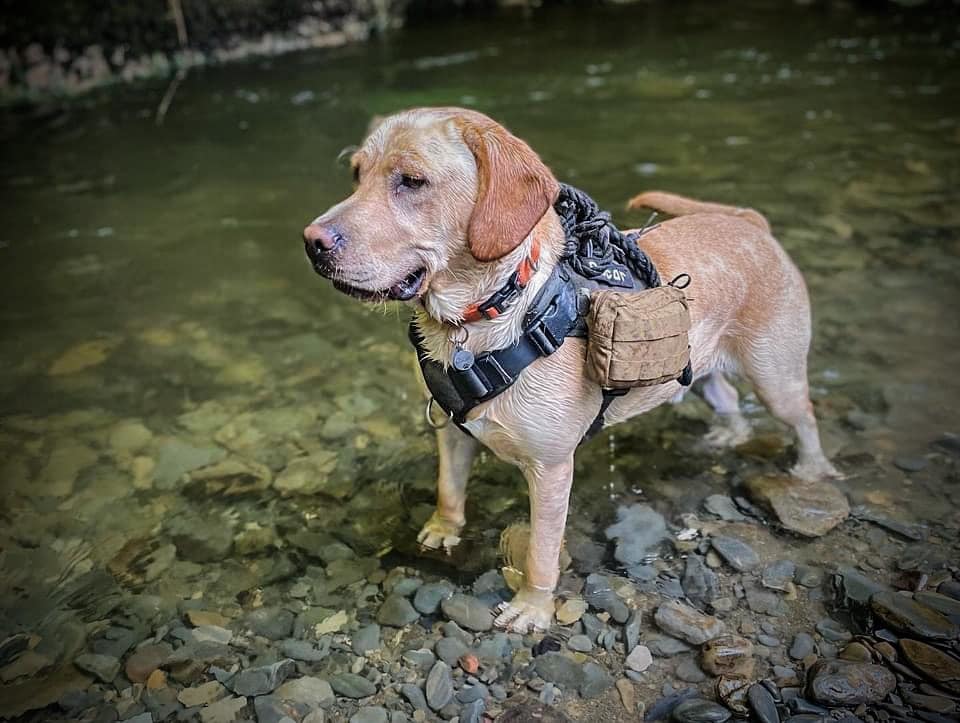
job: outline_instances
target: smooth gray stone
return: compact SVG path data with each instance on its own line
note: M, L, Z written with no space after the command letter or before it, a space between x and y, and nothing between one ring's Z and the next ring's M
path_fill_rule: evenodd
M760 562L759 556L748 544L736 538L727 536L713 536L710 544L720 557L736 570L742 572L753 570Z
M614 680L606 670L593 662L585 662L582 667L582 672L583 678L580 685L580 693L583 698L592 698L598 696L614 686Z
M773 695L763 685L757 684L753 684L748 690L747 696L748 704L759 723L779 723L779 715Z
M705 565L703 558L695 554L690 554L686 559L684 573L681 581L682 589L687 598L693 601L702 602L713 599L717 592L717 575Z
M792 582L796 574L796 566L794 562L789 560L777 560L763 568L761 575L761 582L764 587L783 592L789 589L788 584Z
M485 701L482 699L477 699L469 703L462 708L460 712L460 723L482 723L483 719L483 714L485 710Z
M578 690L584 679L584 672L581 666L574 660L558 652L548 652L536 658L534 668L537 674L546 681L554 683L567 690Z
M699 698L693 698L679 703L672 711L672 719L678 723L722 723L730 719L732 714L728 709L712 701Z
M93 653L87 653L79 656L73 661L76 667L84 671L92 674L104 683L111 683L118 673L120 668L120 660L112 656Z
M253 701L257 723L281 723L284 719L289 720L292 712L300 718L310 713L310 707L304 703L299 703L282 699L273 695L263 695L255 697Z
M625 653L628 655L638 643L641 626L641 621L642 617L639 610L633 610L624 626Z
M295 616L292 612L279 608L273 607L269 608L261 608L253 611L246 616L245 623L255 634L274 641L289 638L292 634Z
M478 632L484 632L490 630L493 626L493 613L490 607L474 597L457 593L441 602L442 611L448 618L464 628Z
M373 623L361 628L352 635L351 646L354 653L359 656L363 656L368 652L379 649L381 646L380 640L381 630L379 624Z
M675 674L680 680L690 683L700 683L706 679L706 675L699 667L693 658L684 658L676 667Z
M801 632L796 635L788 652L789 656L795 660L801 660L815 651L815 641L809 633Z
M406 683L401 685L400 692L403 697L417 710L428 711L429 709L426 699L423 692L420 687L411 683Z
M439 639L435 645L434 650L438 658L439 658L452 667L456 665L461 656L468 652L468 648L459 638L451 637Z
M583 593L583 597L592 607L609 613L615 622L623 624L629 619L630 610L614 591L608 576L596 572L587 577Z
M405 651L402 656L403 661L410 665L423 671L428 671L436 663L436 657L432 651L425 649L411 650Z
M349 723L388 723L389 719L389 715L387 710L381 707L365 706L359 709L354 715L349 718Z
M296 663L290 659L285 659L269 665L261 666L240 671L231 681L231 688L238 696L253 696L262 695L272 692L291 674L296 671Z
M442 661L437 661L428 674L425 685L425 694L428 705L434 710L439 711L453 699L454 693L451 667Z
M391 594L384 601L377 614L377 622L383 625L401 628L418 620L420 615L407 598L396 594Z
M827 640L833 642L849 642L852 638L852 634L836 621L830 618L824 618L817 622L815 626L817 631Z
M376 686L369 680L358 675L350 673L341 673L330 677L329 682L334 691L339 695L354 699L360 699L368 697L375 694L377 690Z
M417 589L413 599L413 605L419 612L425 615L434 615L438 610L442 601L449 598L454 594L456 590L452 583L445 581L425 583Z
M589 652L593 649L593 645L588 637L581 634L572 636L567 642L567 647L571 650L579 652Z
M862 703L870 704L882 700L896 688L897 680L893 673L879 665L849 662L840 660L821 660L812 667L808 674L807 694L817 702L831 707L838 706L856 706Z
M704 509L709 512L726 521L736 522L747 521L749 518L742 514L734 502L729 496L718 494L714 494L707 497L704 502Z

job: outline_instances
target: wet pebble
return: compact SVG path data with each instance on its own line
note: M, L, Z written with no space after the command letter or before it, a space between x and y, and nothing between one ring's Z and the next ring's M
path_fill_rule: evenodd
M375 694L377 690L376 686L372 682L365 678L352 673L340 673L329 678L329 682L333 690L339 695L350 698L357 699L365 698Z
M692 554L686 558L684 573L681 581L682 589L688 599L697 602L703 602L716 597L717 587L717 575L707 567L702 557Z
M229 697L221 700L205 707L200 710L200 718L203 723L232 723L237 720L238 713L247 706L247 701L246 697Z
M587 602L580 598L567 599L557 608L556 617L559 624L564 625L570 625L580 620L587 609Z
M482 697L470 702L462 708L459 715L460 723L481 723L484 719L485 701Z
M676 677L685 682L692 683L700 683L706 679L706 675L699 667L693 658L684 658L678 664L675 670Z
M960 694L960 659L932 646L922 642L903 638L900 642L900 647L906 660L915 668L934 681L943 685L956 694Z
M183 689L177 695L177 700L187 707L201 706L208 705L223 698L228 695L227 689L220 683L214 680L196 686Z
M304 640L289 639L283 641L280 645L280 651L286 657L305 662L318 662L324 659L329 653L329 638L326 646L315 646L312 642Z
M273 607L265 607L252 611L245 619L245 624L256 634L271 640L280 640L291 636L294 624L294 615L290 611Z
M430 670L425 683L425 694L427 703L433 710L438 711L450 702L454 694L451 668L444 661L437 661Z
M880 592L870 598L870 607L874 614L894 629L925 638L939 640L954 640L960 637L960 627L938 612L917 602L907 595L889 592Z
M786 615L787 609L782 597L776 593L756 587L751 587L746 592L746 596L747 604L751 611L757 613L780 617Z
M671 657L691 650L690 646L686 643L676 638L670 636L654 635L646 637L645 643L650 650L652 654L658 657Z
M362 656L369 652L379 649L381 646L380 638L381 632L380 625L373 623L360 628L354 633L351 640L351 645L353 652L357 655Z
M603 668L590 660L582 665L582 678L579 690L582 697L587 698L593 698L601 695L606 691L614 686L614 681L611 675Z
M643 672L649 668L653 661L651 651L645 645L636 645L626 659L625 663L627 668L636 672Z
M468 648L460 639L452 637L446 637L438 640L434 646L434 650L437 656L451 667L457 664L457 661L468 652Z
M790 586L793 582L796 572L796 567L795 563L789 560L777 560L763 568L761 575L761 582L764 587L775 590L786 592L790 590Z
M400 690L401 695L418 711L428 711L428 705L424 693L420 687L411 683L406 683L401 685Z
M740 636L732 635L722 635L704 644L702 650L702 663L704 670L713 675L740 675L749 677L754 671L753 644L748 640Z
M732 499L726 495L714 494L707 497L703 505L705 510L725 521L732 522L736 522L747 521L749 518L742 514Z
M852 634L839 623L831 618L824 618L817 622L815 626L817 631L828 641L840 643L848 641L852 639Z
M802 660L814 652L815 644L813 637L809 633L801 632L795 636L788 653L791 658L795 660Z
M724 707L712 701L699 698L694 698L682 702L673 709L671 716L676 723L722 723L730 719L732 713Z
M304 704L313 707L326 706L335 700L333 689L329 682L320 678L311 676L307 676L286 681L276 689L274 695L278 698Z
M842 706L855 705L881 700L896 687L896 678L889 670L879 665L850 662L838 660L816 662L808 675L807 693L816 701L827 706Z
M420 615L407 598L398 594L392 594L387 596L377 613L377 622L383 625L394 627L403 627L416 621Z
M593 649L593 645L590 640L586 635L578 634L571 637L567 642L567 647L571 650L579 652L589 652Z
M388 711L384 707L363 706L355 714L350 717L349 723L388 723L389 717Z
M756 477L747 482L748 493L753 501L772 510L786 529L808 537L821 537L846 519L849 513L849 505L845 496L832 484L825 482L804 482L786 477Z
M93 653L87 653L79 656L74 660L74 664L82 671L90 673L106 684L113 681L120 669L120 660L112 656Z
M584 599L594 608L609 613L614 620L619 623L624 623L629 619L630 610L614 591L613 581L606 575L594 573L587 577L583 593Z
M632 651L638 643L641 627L641 622L642 616L640 610L633 610L624 626L623 631L625 650L628 655Z
M468 630L482 632L490 630L493 626L493 614L489 606L476 598L458 593L441 602L442 611L449 619Z
M571 658L558 652L548 652L537 657L534 668L537 674L545 680L559 685L565 689L575 690L579 688L585 676L581 667Z
M231 681L231 687L234 693L243 696L253 696L267 694L274 690L291 674L297 669L294 661L290 659L285 659L269 665L260 666L243 670Z
M773 695L763 685L755 684L748 688L747 696L749 707L756 719L760 723L779 723L779 715Z
M660 604L653 619L664 632L694 645L699 645L723 633L725 627L723 622L714 617L705 615L692 607L678 601L671 601Z
M454 586L448 581L442 580L442 581L426 583L422 585L417 589L413 599L413 605L421 614L428 615L432 615L436 613L439 608L442 601L452 596L456 591Z
M754 549L740 539L727 536L712 536L711 541L711 546L720 556L726 562L736 570L742 572L751 570L759 564L760 560Z
M153 672L159 668L172 653L172 647L167 643L163 642L141 646L125 662L125 674L130 681L136 683L144 683Z

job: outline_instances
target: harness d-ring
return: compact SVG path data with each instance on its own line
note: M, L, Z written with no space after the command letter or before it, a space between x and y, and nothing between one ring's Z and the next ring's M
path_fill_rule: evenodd
M426 422L433 430L438 430L447 427L453 416L452 412L448 412L446 417L439 423L435 422L432 411L433 411L433 406L436 402L433 396L430 396L426 404L425 413Z

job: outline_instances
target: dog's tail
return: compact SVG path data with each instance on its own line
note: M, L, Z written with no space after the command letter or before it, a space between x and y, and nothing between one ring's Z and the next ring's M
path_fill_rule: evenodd
M754 209L729 206L723 204L699 201L679 195L661 191L647 191L636 196L629 201L627 208L631 210L644 207L674 216L680 216L699 213L712 213L739 217L768 233L772 230L769 223L765 217Z

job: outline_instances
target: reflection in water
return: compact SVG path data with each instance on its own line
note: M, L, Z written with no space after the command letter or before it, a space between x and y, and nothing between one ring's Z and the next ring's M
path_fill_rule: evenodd
M520 24L514 18L411 30L377 43L195 73L181 89L162 129L151 121L160 86L111 90L60 110L11 112L3 119L5 223L0 233L0 298L3 327L0 438L2 513L0 636L34 633L37 670L18 678L25 699L54 701L78 682L70 661L87 648L118 659L194 604L234 619L258 604L295 611L300 625L320 625L336 612L369 608L383 570L400 563L465 584L495 565L499 530L527 514L520 475L486 455L475 468L465 542L452 559L419 554L412 542L433 501L434 447L424 423L401 308L370 309L337 294L309 271L297 237L303 224L344 194L350 181L334 159L343 147L359 140L371 115L422 104L464 104L496 116L535 147L563 180L579 185L613 211L638 190L655 187L760 208L807 277L816 317L811 381L828 451L851 476L844 486L852 500L944 533L957 530L956 439L960 382L958 153L960 146L957 106L956 43L931 19L803 8L744 9L734 21L701 2L676 15L666 4L612 9L583 16L557 10ZM644 500L677 521L710 494L790 466L789 438L748 395L745 401L759 437L740 453L713 452L698 445L709 421L705 405L691 394L681 405L651 413L588 445L579 456L570 533L571 547L593 546L621 503ZM812 543L772 537L771 545L804 561L858 560L866 544L858 527ZM902 549L893 543L875 554L882 567Z

